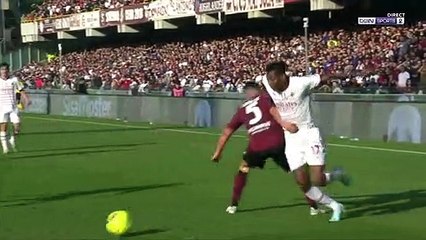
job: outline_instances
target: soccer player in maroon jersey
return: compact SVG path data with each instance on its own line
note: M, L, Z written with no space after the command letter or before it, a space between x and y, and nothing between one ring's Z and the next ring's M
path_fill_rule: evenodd
M212 158L212 161L219 162L223 150L228 140L232 135L240 126L245 125L249 135L249 143L246 151L243 155L243 159L240 165L239 170L235 178L231 205L225 211L231 214L235 214L250 168L263 168L267 159L272 158L275 163L285 171L288 172L289 168L285 154L285 144L283 128L290 132L298 132L297 125L283 121L276 110L272 100L267 93L260 92L260 86L252 82L248 82L245 86L245 90L248 100L242 104L230 122L224 130L218 141L215 153Z

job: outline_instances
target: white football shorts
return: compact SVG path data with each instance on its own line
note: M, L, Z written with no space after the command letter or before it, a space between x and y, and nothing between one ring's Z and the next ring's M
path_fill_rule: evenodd
M285 134L286 148L285 152L291 172L305 165L314 166L321 166L325 165L325 146L321 137L319 129L316 127L307 127L305 128L300 128L298 132L292 134L286 131Z
M8 111L4 111L0 112L0 123L5 123L10 122L14 124L20 123L20 120L19 111L16 107L15 109Z

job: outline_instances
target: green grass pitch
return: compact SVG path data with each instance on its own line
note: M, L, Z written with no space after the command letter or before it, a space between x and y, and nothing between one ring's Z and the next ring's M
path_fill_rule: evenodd
M131 232L121 239L296 239L304 240L395 239L425 239L426 199L426 149L424 145L396 144L368 141L351 142L346 140L328 139L328 166L344 166L354 177L354 185L348 188L336 183L327 188L328 193L345 204L348 211L343 222L332 224L328 223L329 214L311 217L301 194L289 174L284 174L270 162L264 170L252 170L239 212L232 216L225 214L225 209L229 203L233 179L247 140L240 135L230 141L221 163L216 165L209 161L217 139L218 130L178 128L103 120L25 115L23 121L23 132L18 141L20 152L0 157L0 240L99 240L116 239L105 232L105 220L108 213L115 210L128 209L133 216L134 224Z

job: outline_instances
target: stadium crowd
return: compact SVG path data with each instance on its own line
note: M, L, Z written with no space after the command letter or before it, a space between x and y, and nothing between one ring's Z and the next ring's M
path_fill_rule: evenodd
M31 12L23 16L23 21L31 21L33 20L51 17L55 17L77 13L83 12L92 11L96 9L108 9L137 4L149 2L149 0L88 0L46 0L39 4L34 4L31 6L32 10Z
M266 63L272 60L283 59L292 67L291 74L303 74L306 70L304 37L299 36L291 37L277 36L255 36L233 37L227 39L196 42L176 42L148 45L112 47L65 54L62 58L62 66L57 58L48 63L32 63L19 70L20 77L34 88L50 88L58 86L60 76L65 83L62 88L71 88L75 80L82 77L94 87L104 89L121 90L137 89L141 93L151 90L168 91L178 84L190 91L220 91L230 92L241 91L245 81L253 80L260 81ZM358 31L339 30L313 33L309 37L309 72L331 73L353 69L351 77L344 79L336 79L323 86L320 91L339 93L344 91L383 92L418 92L417 87L426 85L426 50L425 26L420 24L408 27L381 27L365 28Z

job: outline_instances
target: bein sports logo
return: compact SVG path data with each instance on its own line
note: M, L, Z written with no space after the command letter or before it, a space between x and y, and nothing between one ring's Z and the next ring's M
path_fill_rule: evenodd
M388 13L386 17L358 17L358 25L387 25L391 26L396 25L404 25L405 23L405 13Z

